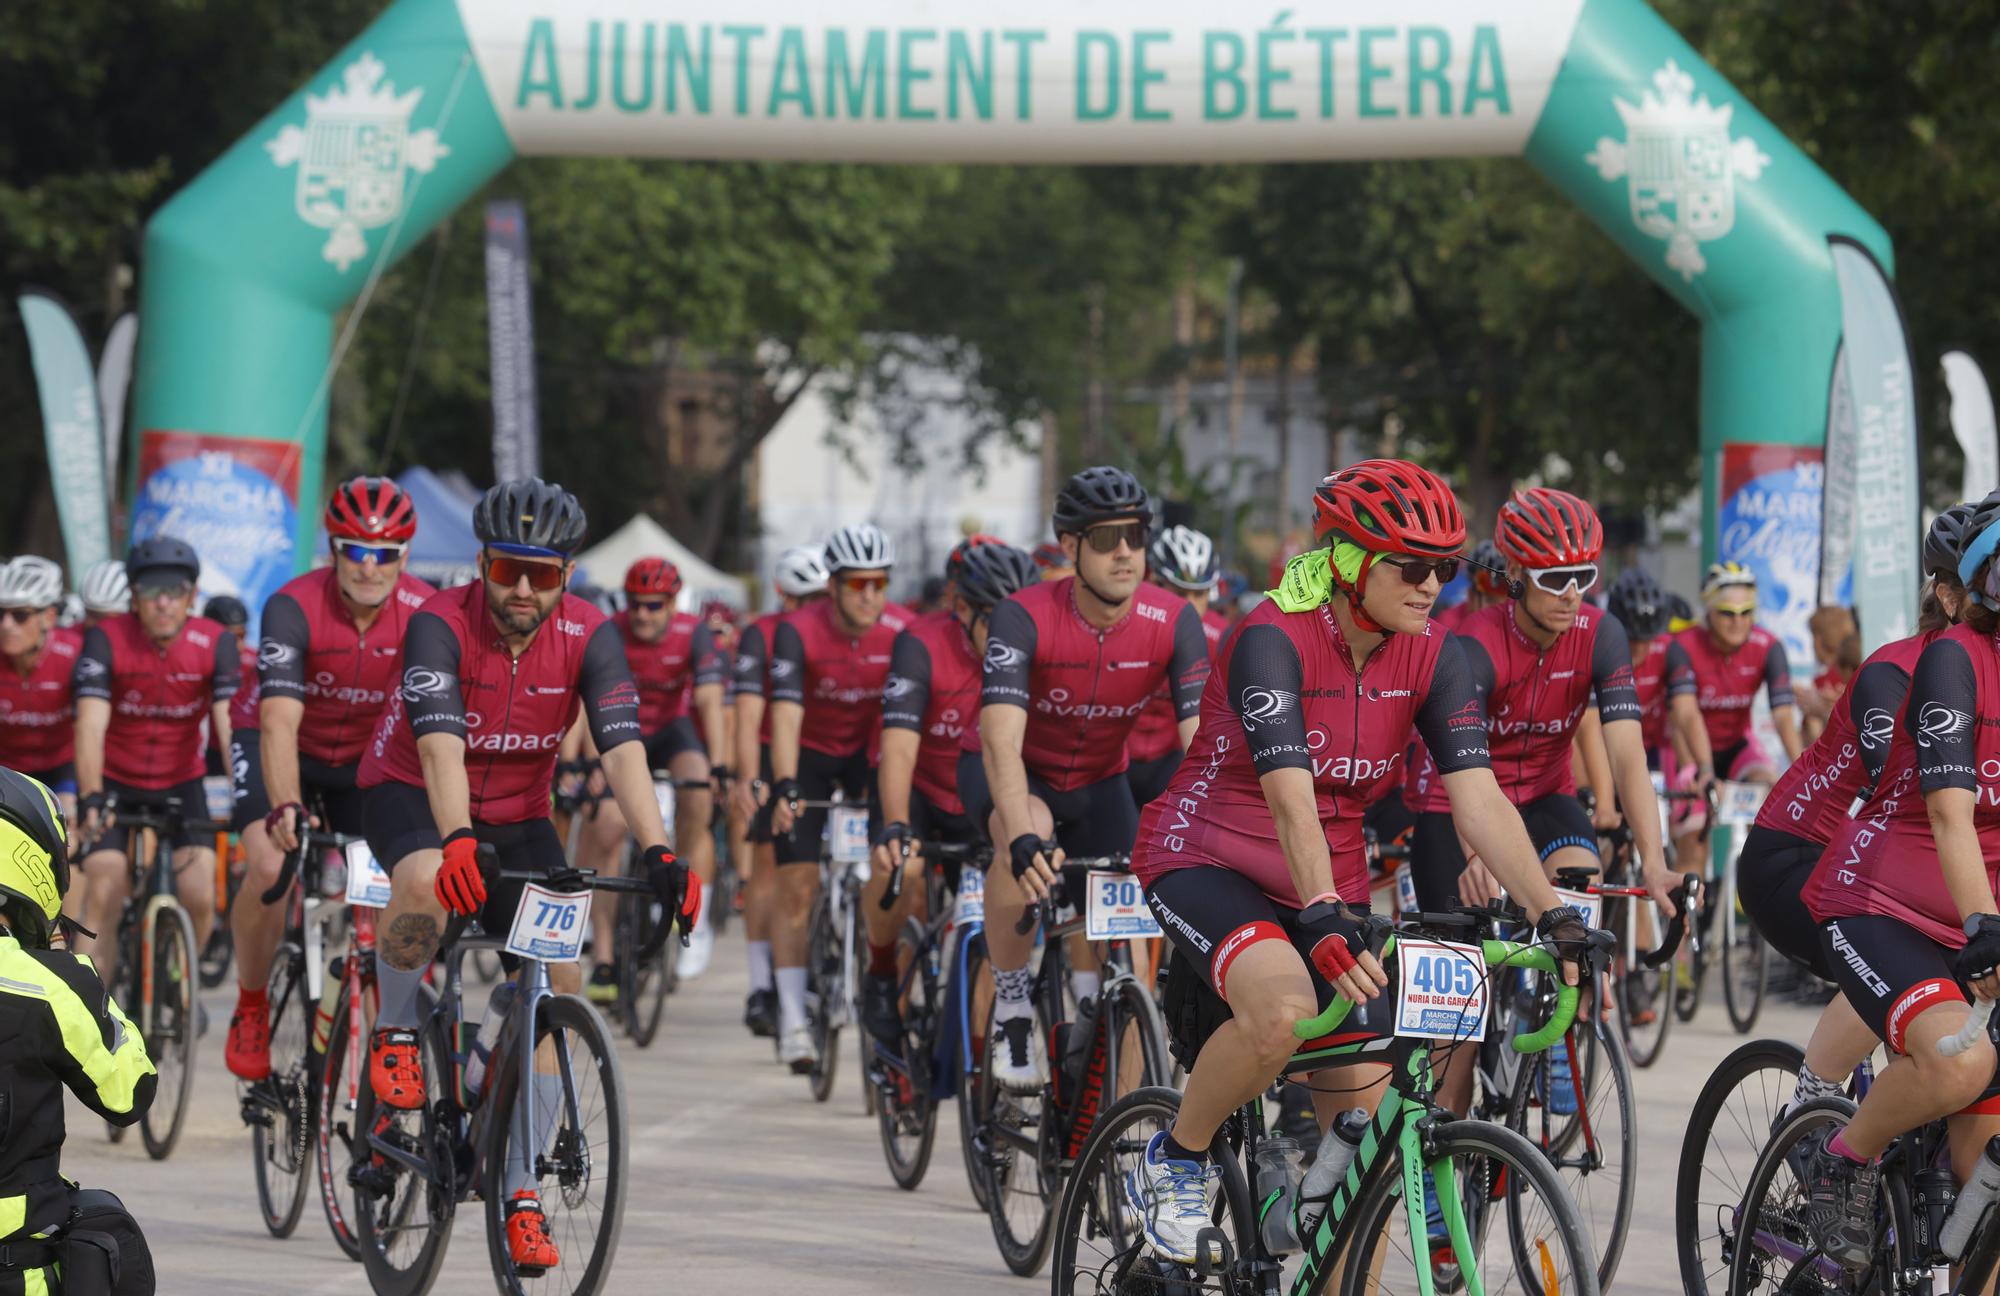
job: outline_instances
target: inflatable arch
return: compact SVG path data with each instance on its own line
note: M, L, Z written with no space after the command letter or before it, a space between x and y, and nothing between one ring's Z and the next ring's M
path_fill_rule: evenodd
M1818 588L1820 455L1831 417L1859 417L1862 474L1909 474L1907 506L1859 510L1856 562L1870 563L1870 525L1882 532L1862 597L1900 553L1902 592L1913 588L1914 447L1893 441L1909 404L1906 344L1883 278L1892 260L1886 233L1640 0L1366 0L1234 16L1192 0L1004 0L991 6L861 0L839 12L811 0L765 0L748 8L696 0L673 6L629 0L400 0L154 217L146 235L136 412L134 535L174 529L202 548L214 578L258 599L291 573L314 534L337 315L430 228L517 155L609 153L679 157L888 162L1240 162L1522 154L1702 322L1701 435L1710 550L1758 565L1781 622L1810 610ZM1874 299L1890 303L1866 358L1842 348L1870 272ZM1871 640L1887 637L1894 617L1863 605Z

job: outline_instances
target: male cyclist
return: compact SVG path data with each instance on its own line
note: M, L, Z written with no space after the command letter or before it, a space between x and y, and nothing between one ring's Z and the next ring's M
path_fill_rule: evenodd
M289 902L261 903L318 807L326 815L321 830L359 836L366 830L357 778L362 755L397 682L397 658L412 615L437 591L405 571L408 549L419 524L412 501L392 479L362 475L338 486L323 514L333 562L283 585L266 603L260 627L256 723L235 728L232 764L236 781L233 825L241 836L249 872L230 914L239 983L225 1057L232 1074L256 1081L269 1074L269 1028L266 984Z
M74 815L76 790L72 704L72 678L83 640L81 631L56 627L57 609L64 595L60 569L49 559L22 555L0 567L0 653L6 657L6 669L0 669L0 765L22 772L50 787L60 798L65 814Z
M377 927L378 1014L370 1048L370 1081L377 1099L389 1107L414 1110L427 1100L417 994L440 942L445 912L477 916L487 932L507 932L523 891L519 882L498 882L489 894L477 852L491 844L501 869L552 873L566 866L564 847L548 817L557 750L580 710L587 714L610 788L641 846L650 879L668 912L691 913L698 886L669 852L638 724L638 697L617 631L594 607L565 591L587 523L577 500L557 485L531 479L498 484L475 505L472 525L481 545L478 582L433 596L412 616L404 637L399 686L385 707L361 763L358 780L370 849L392 874L392 898ZM560 1263L540 1206L536 1155L505 1167L506 1234L514 1265L536 1275ZM536 1148L545 1147L553 1130L556 1102L544 1095L535 1104ZM577 965L557 962L547 969L558 994L582 989Z
M1199 614L1208 650L1212 654L1228 629L1228 621L1212 608L1211 600L1221 574L1211 539L1204 534L1182 525L1168 528L1153 539L1148 556L1149 574L1159 586L1184 598ZM1164 791L1183 757L1178 718L1170 690L1163 683L1142 711L1127 742L1131 763L1126 775L1135 801L1141 808Z
M91 843L83 863L88 892L79 918L99 934L89 949L108 983L115 979L119 915L131 888L130 831L105 819L106 796L115 796L120 808L160 807L175 799L186 817L206 818L204 718L226 743L229 737L229 703L241 681L236 640L215 622L190 615L201 563L191 545L163 534L133 544L124 563L137 609L89 628L75 668L77 782L84 840ZM183 829L172 838L175 890L194 925L195 949L205 949L214 921L215 886L212 838Z
M807 1018L805 961L811 907L819 886L818 864L827 812L801 803L827 800L838 787L851 804L866 801L872 782L871 749L881 724L883 691L895 638L908 622L886 612L886 591L895 559L893 541L875 525L865 524L835 530L824 547L832 597L784 616L774 628L768 672L772 814L778 893L773 929L780 1060L800 1075L811 1071L816 1055Z
M828 576L820 546L789 548L780 555L772 577L779 607L745 627L739 639L730 684L735 727L733 748L740 773L730 792L731 827L736 858L747 866L744 879L744 922L750 987L743 1022L755 1037L774 1037L777 1030L777 1008L772 951L772 925L777 893L775 854L770 831L770 726L766 695L770 640L781 618L827 593Z
M130 611L130 589L128 576L123 563L116 559L107 559L91 565L79 583L78 592L84 608L86 628Z
M1682 642L1668 634L1670 611L1667 593L1645 570L1633 566L1620 574L1608 592L1606 610L1624 628L1631 651L1634 690L1640 707L1642 739L1651 769L1671 771L1673 745L1669 740L1670 725L1695 750L1697 762L1713 766L1705 726L1701 721L1693 668Z
M612 618L639 694L639 720L649 768L669 771L676 782L702 782L703 789L680 788L675 791L675 837L679 858L701 877L704 902L677 967L679 977L693 979L705 972L714 945L707 904L716 871L711 823L713 796L707 786L713 766L727 766L722 697L729 664L716 649L707 623L693 614L673 610L683 582L677 567L663 558L647 557L633 561L625 576L626 609ZM616 895L607 892L593 897L591 919L596 959L588 995L594 1002L614 1002L617 994ZM614 802L604 802L586 826L579 854L581 866L616 873L628 825ZM689 712L690 695L709 738L705 745Z
M997 852L986 883L990 911L1011 914L1047 895L1065 856L1096 857L1128 853L1138 828L1138 809L1127 781L1127 738L1152 694L1164 683L1172 690L1182 750L1193 737L1210 658L1199 614L1192 605L1143 582L1150 500L1133 475L1115 467L1092 467L1073 475L1058 494L1052 524L1075 575L1037 585L999 603L992 615L984 661L978 749L961 755L958 786L970 816L986 825ZM985 929L996 984L994 1076L1004 1088L1033 1093L1046 1079L1041 1049L1034 1048L1029 959L1034 938L1011 921L995 921Z
M234 733L246 728L255 729L259 694L256 687L257 659L255 647L248 639L249 610L242 600L232 595L214 595L203 603L200 615L222 626L235 645L239 661L239 690L232 700L230 711L231 731L229 738L211 731L205 757L205 774L209 777L232 777L229 760Z

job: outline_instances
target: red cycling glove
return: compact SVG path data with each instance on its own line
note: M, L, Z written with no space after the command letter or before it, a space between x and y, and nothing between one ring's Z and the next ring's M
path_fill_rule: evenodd
M443 844L444 859L436 877L434 890L439 903L452 913L470 916L479 910L487 898L486 886L479 866L478 855L479 844L471 829L459 829L446 838Z

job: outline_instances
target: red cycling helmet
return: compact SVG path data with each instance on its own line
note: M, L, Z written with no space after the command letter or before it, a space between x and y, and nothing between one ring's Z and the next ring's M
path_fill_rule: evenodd
M1567 491L1539 487L1516 491L1499 512L1495 541L1503 556L1528 568L1552 568L1596 563L1605 545L1602 524L1591 505Z
M704 621L713 622L719 619L732 627L736 624L736 611L730 604L718 599L713 599L703 603L700 607L698 616Z
M1044 571L1067 568L1073 565L1059 543L1046 542L1037 546L1032 552L1033 559L1038 567Z
M414 535L418 526L415 509L408 495L391 479L385 477L359 476L336 487L326 506L324 524L330 537L337 540L377 541L387 543L407 543Z
M1443 480L1420 466L1402 460L1374 459L1355 463L1328 476L1315 494L1316 535L1346 540L1373 554L1392 553L1424 557L1455 556L1464 545L1467 528L1453 492Z
M628 595L646 595L672 599L682 590L683 582L676 566L665 559L656 557L642 557L631 564L625 576L624 588Z
M953 547L948 556L945 566L945 573L947 580L955 578L967 552L974 547L1006 543L997 537L983 533L976 533L966 537Z

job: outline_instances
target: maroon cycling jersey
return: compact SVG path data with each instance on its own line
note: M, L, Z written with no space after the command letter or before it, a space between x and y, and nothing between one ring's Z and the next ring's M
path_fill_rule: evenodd
M1290 614L1268 600L1253 610L1222 646L1201 697L1201 723L1193 743L1166 792L1144 807L1132 864L1146 886L1173 869L1217 865L1246 875L1277 903L1297 909L1301 905L1259 778L1275 769L1294 768L1310 771L1332 861L1334 882L1344 901L1366 904L1368 885L1362 826L1364 809L1395 784L1413 724L1450 772L1488 766L1486 721L1472 688L1461 643L1433 625L1420 634L1390 634L1356 670L1330 605Z
M977 727L982 668L965 630L951 613L940 611L920 617L894 639L890 669L882 689L882 727L915 731L920 737L912 784L933 805L947 814L963 814L963 804L957 789L956 770L964 731Z
M72 679L83 641L83 632L73 628L52 628L32 667L25 673L0 661L0 765L23 772L47 772L74 760Z
M1793 705L1788 664L1783 646L1771 633L1760 627L1753 628L1747 641L1732 653L1722 653L1702 624L1682 630L1673 637L1687 650L1697 685L1697 700L1703 716L1712 750L1719 752L1739 744L1748 736L1753 703L1759 687L1764 688L1771 708Z
M396 686L399 656L410 620L437 592L427 583L403 573L367 631L361 631L343 600L333 567L313 571L288 582L267 601L262 620L258 659L259 686L264 696L290 698L304 704L296 738L300 755L337 767L359 761Z
M1886 644L1868 657L1831 710L1824 731L1787 769L1766 797L1755 825L1825 844L1848 822L1856 799L1877 785L1910 689L1911 674L1924 650L1940 633L1934 631Z
M1601 721L1641 720L1625 632L1615 619L1587 604L1579 609L1574 624L1545 649L1520 630L1513 603L1501 603L1472 614L1454 637L1462 643L1472 687L1484 703L1492 767L1504 793L1520 806L1549 794L1575 792L1570 753L1574 732L1594 694ZM1450 811L1437 763L1425 757L1412 766L1405 790L1406 803L1417 813Z
M768 681L769 644L778 622L786 613L772 612L761 616L744 629L739 639L730 679L730 700L745 693L760 697L765 697ZM768 706L763 713L758 736L759 743L768 747L770 740L770 716Z
M771 654L767 670L767 694L770 702L793 702L806 708L799 737L802 748L842 758L868 751L882 722L883 691L895 638L909 624L901 608L890 606L875 625L856 638L840 628L832 599L822 599L781 617L772 634Z
M1179 719L1171 690L1164 680L1140 714L1127 743L1131 761L1136 764L1158 759L1179 750ZM1227 620L1212 611L1202 614L1201 624L1211 661L1229 627Z
M611 619L623 642L627 660L640 696L639 722L643 733L654 735L675 720L687 715L694 686L726 683L729 671L728 663L716 647L708 623L692 613L675 612L662 636L650 643L638 641L631 628L629 612L621 612Z
M1877 788L1866 804L1832 836L1803 892L1806 905L1816 920L1875 914L1895 918L1951 949L1965 944L1961 916L1946 887L1923 794L1956 787L1975 793L1974 822L1990 882L2000 878L2000 705L2000 642L1965 625L1944 630L1920 654Z
M1197 715L1209 669L1207 638L1192 604L1144 582L1136 590L1128 613L1109 630L1100 631L1085 621L1074 600L1075 577L1034 585L1005 599L993 609L983 667L982 704L1019 706L1029 713L1022 751L1025 768L1057 792L1073 790L1124 773L1130 762L1127 743L1137 719L1156 690L1163 686L1171 693L1176 721ZM961 743L964 750L979 749L976 726Z
M232 698L240 685L237 640L219 624L204 617L190 617L173 640L163 647L152 641L133 612L111 617L88 630L73 675L74 696L104 699L113 705L104 748L103 776L128 785L153 790L166 789L204 776L205 723L214 702Z
M424 786L416 739L433 733L463 737L473 820L487 824L517 823L547 817L558 747L582 706L600 752L640 738L638 698L618 632L593 605L566 593L518 659L506 646L488 611L483 581L434 595L410 620L399 665L399 684L383 710L373 738L361 760L358 782L363 788L390 782Z
M259 726L258 710L261 693L258 650L246 641L239 644L239 688L230 701L229 717L232 734L257 730Z
M1668 746L1667 722L1672 698L1696 693L1694 674L1684 646L1668 635L1649 640L1646 653L1633 668L1633 687L1641 710L1642 740L1648 751Z

